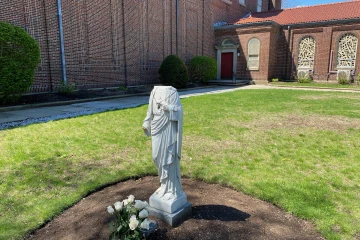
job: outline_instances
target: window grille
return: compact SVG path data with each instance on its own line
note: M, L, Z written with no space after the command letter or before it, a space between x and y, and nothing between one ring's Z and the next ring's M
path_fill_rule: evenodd
M305 36L300 42L299 47L298 64L298 68L306 68L313 69L314 67L315 51L315 47L316 43L314 38L309 36Z
M358 40L356 36L352 34L348 33L349 34L345 34L340 38L338 48L337 64L337 68L348 68L355 69L356 59L357 48Z

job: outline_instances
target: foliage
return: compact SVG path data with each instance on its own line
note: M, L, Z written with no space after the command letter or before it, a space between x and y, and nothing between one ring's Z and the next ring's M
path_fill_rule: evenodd
M360 233L359 171L360 147L360 114L358 102L348 99L359 99L359 94L349 92L289 90L283 89L249 90L245 90L180 99L186 112L184 116L184 136L181 165L182 175L207 182L223 184L274 204L297 216L311 221L326 239L357 239ZM90 193L103 187L135 176L156 175L157 170L151 159L151 139L147 138L139 128L146 114L148 106L139 107L74 118L0 131L0 239L19 239L58 215Z
M309 75L309 73L304 71L300 71L299 73L298 71L297 80L300 83L311 83L312 81L312 79Z
M350 80L348 78L346 73L344 72L339 72L338 75L338 83L343 85L347 85L350 84Z
M290 82L280 82L272 83L272 85L277 86L290 86L294 87L301 86L301 87L306 86L314 88L335 88L333 89L340 88L347 88L351 89L352 88L359 89L360 87L359 85L343 85L336 83L328 83L325 81L323 82L314 82L308 83Z
M279 78L273 78L272 77L271 82L279 82Z
M134 196L130 195L129 197L121 202L116 202L114 206L109 206L107 209L110 214L114 215L115 219L110 225L111 233L108 240L141 240L143 237L142 230L149 230L149 225L150 223L147 218L149 213L144 208L148 205L146 201L135 200Z
M127 88L128 87L123 86L119 86L119 90L126 91L130 90Z
M62 82L62 84L58 90L59 93L66 95L68 95L75 91L76 91L77 88L75 83L66 83Z
M185 88L187 87L188 79L188 73L187 68L183 61L176 55L170 55L165 58L160 67L159 71L160 79L160 83L164 85L172 86L178 89L181 88Z
M217 63L215 59L207 56L195 56L197 57L193 57L190 63L190 72L192 80L196 82L200 82L204 83L208 82L208 81L216 78L217 70Z
M11 96L16 96L27 91L32 84L33 83L35 71L37 66L40 61L40 49L38 43L22 28L4 22L0 22L0 93L5 100Z

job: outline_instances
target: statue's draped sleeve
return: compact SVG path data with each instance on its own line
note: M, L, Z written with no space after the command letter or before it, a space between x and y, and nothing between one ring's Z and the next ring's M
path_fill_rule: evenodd
M153 110L152 112L153 106L153 92L154 90L151 91L149 102L147 114L144 120L143 125L144 131L145 133L148 137L151 136L151 123L153 116Z
M172 92L172 94L169 100L168 110L169 108L169 120L172 121L177 122L177 127L176 146L176 154L180 161L181 155L182 138L183 124L183 113L182 106L180 102L179 96L176 91L177 90L173 90L176 92Z

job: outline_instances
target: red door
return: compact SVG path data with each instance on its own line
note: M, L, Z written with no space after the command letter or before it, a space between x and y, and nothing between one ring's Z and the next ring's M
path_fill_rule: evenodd
M229 52L227 53L222 53L221 56L221 79L232 79L233 77L233 52Z

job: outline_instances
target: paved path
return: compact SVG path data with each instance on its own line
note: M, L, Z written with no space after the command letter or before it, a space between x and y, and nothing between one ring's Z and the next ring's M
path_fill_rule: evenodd
M0 130L15 127L24 126L35 123L41 123L56 120L86 115L113 110L135 107L148 103L149 95L142 95L140 96L136 96L116 98L106 100L92 101L80 103L75 103L56 106L49 106L26 109L22 109L7 111L0 111ZM248 85L240 87L228 86L220 86L196 89L192 89L179 92L180 97L184 98L207 94L214 94L238 90L255 89L271 89L280 88L278 87L266 85ZM281 87L283 89L294 89L324 91L328 91L332 89L317 89L305 88ZM334 90L337 91L344 91L349 92L353 90Z

